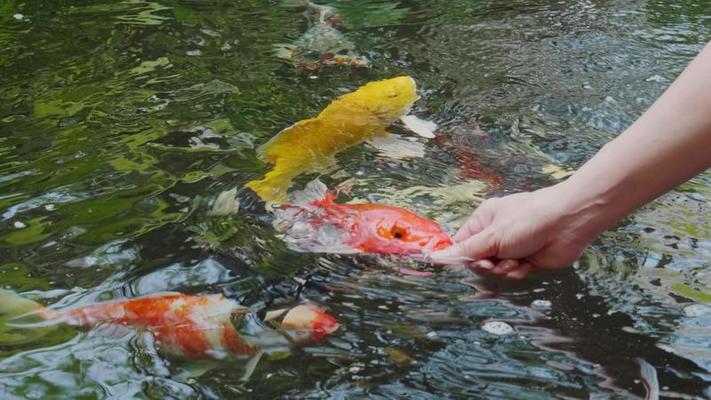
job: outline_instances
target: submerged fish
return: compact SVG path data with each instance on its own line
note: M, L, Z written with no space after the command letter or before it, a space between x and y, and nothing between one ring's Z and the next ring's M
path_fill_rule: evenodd
M459 171L460 177L469 180L474 180L484 182L490 187L500 187L503 183L503 179L491 166L487 166L483 158L485 154L482 150L487 147L491 146L489 136L476 122L466 121L462 128L465 134L458 134L454 133L446 134L440 134L434 141L438 148L445 150L455 158L459 164Z
M322 65L345 65L355 67L368 67L370 62L367 56L356 52L354 44L344 36L342 32L337 29L341 22L342 18L333 7L315 4L309 1L300 1L300 6L306 7L306 13L308 28L304 34L291 44L280 44L275 46L275 56L292 64L299 69L310 71L316 70Z
M287 191L293 178L305 172L314 172L334 163L333 156L341 151L377 136L387 136L386 128L399 118L405 115L417 98L415 80L408 76L401 76L395 78L368 83L357 90L339 97L326 107L317 117L300 121L280 132L268 142L258 149L258 155L264 161L275 165L262 180L252 180L245 185L259 195L263 200L272 202L285 200Z
M108 324L128 326L152 334L162 351L171 355L194 359L210 358L219 359L228 356L252 356L273 349L287 349L291 345L317 341L334 332L339 326L335 319L315 305L299 305L278 314L268 314L265 322L275 325L276 330L266 326L247 308L221 295L190 295L178 293L166 293L101 303L64 310L52 310L7 290L0 289L0 313L16 315L11 319L6 319L3 329L45 329L49 326L64 325L87 328L102 324Z
M334 203L335 195L327 190L324 184L316 180L308 184L305 190L294 196L294 203L281 205L276 212L275 227L283 233L288 243L297 250L336 253L364 253L394 255L426 255L430 252L452 246L450 238L436 222L399 207L369 203L363 204L344 204Z

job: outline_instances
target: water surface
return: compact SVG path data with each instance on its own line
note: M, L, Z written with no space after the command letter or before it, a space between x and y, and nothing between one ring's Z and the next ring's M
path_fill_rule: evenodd
M275 44L295 42L309 28L302 9L277 1L167 1L0 2L0 284L48 304L71 306L165 291L220 293L256 307L307 298L326 306L344 326L336 336L282 360L263 360L249 383L241 383L242 363L226 362L206 374L187 377L191 365L159 356L150 340L140 335L108 336L99 329L82 332L65 331L18 346L0 346L0 392L3 398L232 398L236 397L339 398L458 398L507 399L634 398L644 395L635 358L642 357L657 368L663 393L671 398L711 398L711 219L711 174L701 175L633 215L596 241L572 270L534 276L520 283L487 280L466 272L438 271L430 278L403 277L394 272L392 261L363 257L298 254L288 249L259 215L208 216L210 205L218 194L260 176L267 168L255 157L255 147L297 120L312 116L338 95L373 80L407 73L417 80L422 95L413 112L440 124L438 140L420 140L426 157L395 160L363 145L338 155L338 165L320 176L330 186L354 177L350 198L407 206L434 218L452 232L482 198L541 187L556 182L555 170L575 169L643 112L711 38L711 6L705 1L406 1L356 0L328 1L344 17L340 31L373 61L369 70L332 66L313 71L301 70L272 56ZM481 329L486 321L506 321L515 334L498 336ZM551 307L531 306L536 299L550 301ZM299 187L315 176L298 178Z

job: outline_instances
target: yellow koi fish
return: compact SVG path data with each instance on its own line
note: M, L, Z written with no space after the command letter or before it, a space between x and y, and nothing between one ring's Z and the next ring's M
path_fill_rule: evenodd
M302 173L315 172L332 163L334 154L378 136L387 136L386 128L398 119L405 115L417 98L415 80L408 76L401 76L394 78L368 83L355 91L341 96L328 105L317 117L300 121L280 132L269 141L258 149L259 158L274 165L263 179L250 181L246 185L264 200L270 202L284 202L287 191L293 179Z

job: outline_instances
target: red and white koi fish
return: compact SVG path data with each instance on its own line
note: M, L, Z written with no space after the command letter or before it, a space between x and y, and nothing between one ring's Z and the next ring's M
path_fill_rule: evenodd
M161 351L191 359L212 358L222 358L226 356L251 356L265 351L265 346L280 347L317 341L337 330L339 325L334 318L315 305L299 305L289 309L268 313L265 322L276 325L276 330L263 325L249 309L219 294L211 295L190 295L178 293L166 293L101 303L64 310L53 310L19 296L11 291L0 289L0 313L17 315L14 319L6 320L5 325L15 329L21 328L30 329L62 324L77 327L87 328L102 324L113 324L133 327L138 330L148 332L153 335ZM44 321L39 323L22 323L28 319Z
M320 181L316 180L308 184L305 190L294 195L292 204L281 205L276 210L275 227L284 234L286 241L297 250L305 251L339 253L362 253L392 255L426 255L431 252L451 246L452 242L450 238L436 222L407 210L397 207L372 203L358 204L343 204L335 203L336 196Z

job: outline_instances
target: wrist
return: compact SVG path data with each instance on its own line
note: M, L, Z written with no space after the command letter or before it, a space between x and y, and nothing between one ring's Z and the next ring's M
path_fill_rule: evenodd
M566 230L575 232L583 241L591 241L605 230L611 227L626 214L618 200L620 193L619 186L609 181L604 184L591 184L580 180L570 179L550 187L551 195L557 208L558 217Z

